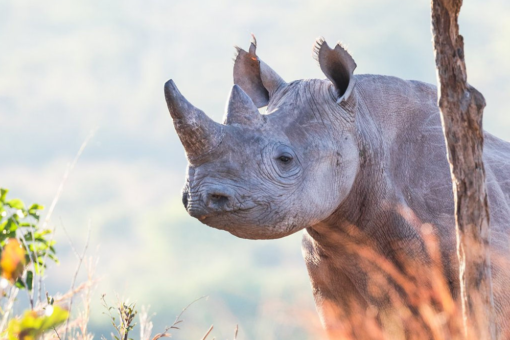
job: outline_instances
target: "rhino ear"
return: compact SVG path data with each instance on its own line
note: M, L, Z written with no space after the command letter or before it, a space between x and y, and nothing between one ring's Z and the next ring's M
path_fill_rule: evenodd
M244 92L249 96L258 108L265 106L268 104L270 98L285 82L279 75L266 64L257 57L256 50L257 45L255 37L252 34L252 41L248 52L247 52L236 46L237 54L235 58L233 75L235 84L241 87Z
M337 104L344 100L348 99L354 86L355 80L353 76L354 71L357 66L354 60L344 47L339 43L332 50L322 37L321 37L316 40L314 48L314 57L318 62L322 71L326 76L334 85L338 95Z

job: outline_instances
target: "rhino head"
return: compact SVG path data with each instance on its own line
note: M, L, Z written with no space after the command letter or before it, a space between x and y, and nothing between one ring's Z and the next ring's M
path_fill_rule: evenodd
M287 83L256 55L256 42L254 38L248 52L238 48L234 66L234 84L230 94L223 123L216 123L186 100L171 79L165 85L165 96L175 129L185 149L188 161L187 176L181 199L189 214L209 226L227 231L239 237L253 239L269 239L282 237L320 222L332 215L349 194L359 169L359 157L354 110L356 103L353 72L356 66L354 60L340 44L332 50L323 39L318 39L313 52L327 80L309 79ZM259 113L259 108L267 106L265 114Z

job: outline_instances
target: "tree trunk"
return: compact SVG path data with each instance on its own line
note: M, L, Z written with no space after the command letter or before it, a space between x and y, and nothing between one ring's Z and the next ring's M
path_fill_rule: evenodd
M463 37L459 33L458 18L463 0L432 0L432 21L434 46L439 87L438 99L452 177L455 206L455 216L460 279L460 295L466 339L497 339L491 277L489 239L489 212L485 181L485 172L482 158L483 142L482 116L485 103L483 95L468 84L464 53Z

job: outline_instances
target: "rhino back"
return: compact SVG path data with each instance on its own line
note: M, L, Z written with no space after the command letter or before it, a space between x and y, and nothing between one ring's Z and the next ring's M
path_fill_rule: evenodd
M375 123L381 136L382 144L382 161L391 185L395 191L396 200L395 204L410 208L411 214L404 216L410 224L417 227L425 223L434 224L440 239L440 244L445 260L444 264L450 275L456 276L456 243L454 221L454 210L450 171L446 156L446 150L440 115L437 103L437 91L435 86L417 81L407 81L392 77L380 76L359 76L357 85L360 95L359 100ZM485 131L484 158L490 215L492 256L492 264L497 308L502 309L510 300L507 290L510 285L510 262L510 144L490 134Z
M408 81L388 76L362 75L356 79L361 99L382 136L382 159L393 185L401 196L415 211L423 222L431 222L453 216L453 198L449 167L446 156L446 150L437 101L437 88L433 85L417 81ZM491 213L492 227L498 233L507 232L510 227L510 144L490 134L485 131L484 160Z

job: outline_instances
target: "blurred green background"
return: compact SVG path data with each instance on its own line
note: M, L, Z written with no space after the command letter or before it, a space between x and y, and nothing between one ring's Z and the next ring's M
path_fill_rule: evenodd
M0 186L11 189L10 196L50 206L64 171L91 130L98 129L70 177L50 224L57 227L58 252L62 262L50 270L46 284L50 294L68 290L77 262L62 231L64 226L78 249L84 247L89 220L92 226L89 254L99 258L95 275L101 279L94 290L91 326L97 337L110 332L109 322L98 302L103 292L113 304L116 294L152 308L155 332L170 324L183 307L203 294L210 297L197 303L185 315L181 331L174 332L174 339L199 339L213 322L216 339L231 339L235 325L240 324L240 339L320 339L320 334L312 335L318 324L307 274L300 252L300 233L278 241L247 241L204 226L187 215L180 201L180 190L184 182L186 161L165 105L162 88L165 81L172 78L190 101L220 121L232 82L233 44L248 48L251 32L258 36L258 55L288 81L303 78L324 78L310 54L315 38L322 35L332 46L338 39L347 45L358 65L357 73L377 73L435 83L435 71L431 40L429 10L430 1L382 0L248 1L220 0L208 2L193 0L69 0L41 1L29 0L0 0ZM506 0L466 0L461 15L461 31L465 37L469 80L486 96L485 128L502 139L510 140L510 116L506 107L510 93L510 3Z

